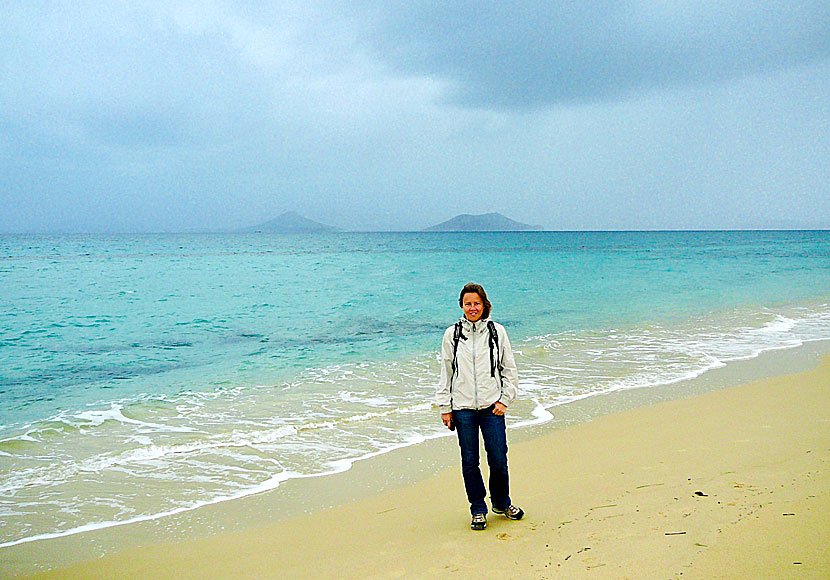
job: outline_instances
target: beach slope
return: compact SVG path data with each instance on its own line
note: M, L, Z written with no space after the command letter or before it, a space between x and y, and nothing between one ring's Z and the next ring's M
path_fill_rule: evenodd
M458 466L444 470L413 485L299 517L229 533L132 549L37 576L41 578L258 578L582 578L605 579L830 578L830 481L827 468L830 455L830 357L825 356L819 368L800 374L767 379L678 401L665 402L606 416L512 446L510 453L513 497L528 512L524 521L514 522L492 515L484 532L470 531Z

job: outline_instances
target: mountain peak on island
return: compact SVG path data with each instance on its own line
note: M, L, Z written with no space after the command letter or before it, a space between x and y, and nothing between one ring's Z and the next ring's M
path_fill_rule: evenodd
M446 232L469 231L539 231L543 229L541 226L525 224L511 219L497 212L477 215L465 214L457 215L449 220L427 228L422 231L437 231Z
M250 232L279 233L309 233L332 232L341 231L337 228L307 218L293 211L288 211L271 220L258 225L247 228L243 231Z

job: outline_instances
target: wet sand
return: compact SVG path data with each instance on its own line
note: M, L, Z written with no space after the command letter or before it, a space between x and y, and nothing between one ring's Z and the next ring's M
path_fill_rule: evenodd
M19 577L27 562L39 557L52 568L36 578L425 578L693 578L830 578L830 476L830 356L823 356L821 367L804 373L769 378L680 400L663 402L610 414L537 437L513 437L510 454L513 499L527 511L526 519L516 523L491 514L485 532L471 532L454 439L445 438L354 467L349 473L309 482L315 494L330 494L333 507L286 515L278 510L291 492L290 488L227 504L190 517L188 525L153 542L151 527L129 526L11 548L0 553L2 577ZM120 537L125 548L85 561L72 548ZM343 499L363 482L368 492L358 499ZM379 477L391 480L381 493L370 493ZM151 525L174 527L175 521Z

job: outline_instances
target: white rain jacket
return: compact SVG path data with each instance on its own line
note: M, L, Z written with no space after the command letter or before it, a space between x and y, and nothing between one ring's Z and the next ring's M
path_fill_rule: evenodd
M455 409L484 409L499 401L507 406L516 398L518 386L518 374L510 343L504 327L498 323L494 323L498 336L498 353L494 353L496 362L495 377L491 376L490 332L488 328L488 319L483 319L471 324L466 318L461 318L464 338L459 340L456 355L457 370L453 375L453 339L455 326L449 327L444 333L440 357L441 369L439 383L436 394L436 401L442 413L448 413Z

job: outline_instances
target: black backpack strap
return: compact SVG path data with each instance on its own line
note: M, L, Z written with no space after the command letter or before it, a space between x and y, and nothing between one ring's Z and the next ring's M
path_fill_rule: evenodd
M499 340L497 330L493 321L488 321L489 339L488 341L490 353L490 357L491 377L495 377L496 368L498 367L499 359Z
M463 333L462 321L458 321L454 326L453 341L453 357L451 365L452 371L451 379L454 378L458 371L457 358L457 353L458 345L460 340L466 340L467 338Z

